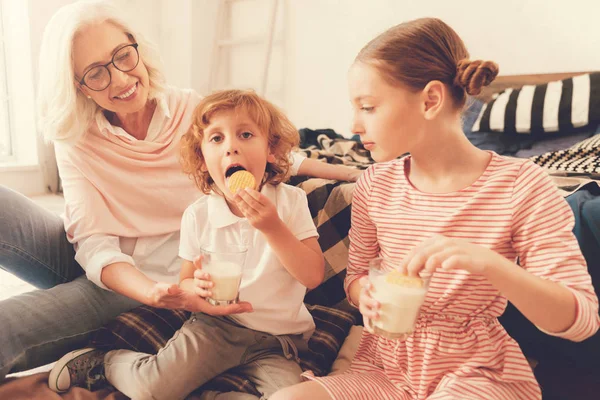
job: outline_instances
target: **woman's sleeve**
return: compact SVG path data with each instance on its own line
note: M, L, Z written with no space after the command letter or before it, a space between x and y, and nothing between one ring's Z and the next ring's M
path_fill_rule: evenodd
M115 236L99 234L95 234L79 240L75 246L76 252L75 259L86 272L88 279L103 289L110 290L101 282L101 276L103 268L113 263L120 262L124 262L135 266L135 263L132 257L122 252L120 246L120 239Z
M92 198L101 196L98 192L76 167L70 160L67 145L58 145L56 149L57 162L62 182L65 207L64 222L68 240L73 243L76 251L75 259L86 272L88 279L103 289L110 290L101 282L101 274L104 267L116 262L125 262L135 266L133 258L121 251L119 237L102 232L91 232L86 235L79 234L84 220L88 224L90 219L101 218L100 214L90 205L102 203L102 199Z

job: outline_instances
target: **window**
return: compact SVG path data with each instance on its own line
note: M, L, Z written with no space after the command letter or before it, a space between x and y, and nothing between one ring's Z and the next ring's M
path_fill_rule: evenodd
M4 39L2 17L2 2L0 2L0 162L10 160L13 154L11 134L8 107L8 99L7 82L8 80L6 68L6 56L4 48Z
M25 194L37 194L45 192L45 186L43 173L38 156L38 149L42 146L38 143L35 120L34 93L32 67L32 50L30 40L31 31L29 6L31 2L20 0L0 0L0 184L10 187Z

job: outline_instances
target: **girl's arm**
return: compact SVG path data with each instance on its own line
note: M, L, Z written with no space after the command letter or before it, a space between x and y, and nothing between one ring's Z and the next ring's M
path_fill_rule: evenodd
M361 290L362 286L360 280L361 279L354 279L347 287L347 294L350 304L357 306L360 305L359 297L360 297ZM362 275L366 277L366 274Z
M370 260L378 256L379 252L379 245L377 239L377 230L368 212L368 205L370 197L372 182L374 182L377 165L373 165L367 169L357 182L353 192L351 219L351 228L348 235L350 243L349 250L347 272L344 284L349 303L354 306L358 307L361 290L360 278L365 277L368 273Z
M585 261L573 232L574 220L573 213L544 170L529 162L524 164L515 183L512 200L513 204L512 226L510 234L511 244L518 254L519 266L491 249L467 242L461 239L434 236L415 248L404 260L401 268L411 275L415 275L424 269L431 272L440 267L444 269L463 269L475 274L482 274L533 323L546 333L575 341L581 341L593 335L600 328L600 318L598 314L598 302Z
M317 159L306 158L301 162L296 175L308 176L325 179L354 182L360 177L363 171L356 168L338 164L331 164L317 160Z
M538 277L524 269L500 256L501 260L497 263L491 264L484 269L483 273L494 287L498 289L526 317L534 324L545 331L555 333L565 332L574 325L578 312L578 307L575 295L562 284Z
M547 333L575 341L581 341L593 335L600 326L600 319L598 313L598 302L585 261L576 238L573 233L574 221L573 212L545 171L531 162L526 162L521 169L513 190L513 226L511 234L513 246L517 251L520 265L525 271L520 271L516 265L511 263L505 272L500 270L500 265L488 269L486 275L527 318Z
M444 270L464 270L485 276L489 282L533 323L546 332L574 340L583 340L597 330L597 317L589 319L590 315L581 315L579 309L582 305L589 310L597 309L597 300L589 297L589 289L584 285L581 289L567 288L570 278L562 279L543 278L512 262L491 249L459 239L437 235L417 246L405 260L401 267L407 274L415 276L423 271L432 272L439 267ZM578 327L574 332L570 331L579 318L583 318L582 323L591 329L588 333L580 332ZM587 273L584 268L584 262L573 271L581 270L572 276L577 280L585 280ZM553 262L548 258L548 264L539 269L553 268ZM580 295L583 303L577 301Z

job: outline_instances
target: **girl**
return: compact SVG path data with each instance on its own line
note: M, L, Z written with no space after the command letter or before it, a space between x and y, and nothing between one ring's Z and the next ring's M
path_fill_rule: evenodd
M193 315L156 356L123 350L104 353L91 348L71 352L58 361L50 374L49 386L56 391L65 391L71 386L85 386L89 372L103 365L108 382L133 399L182 399L195 389L224 371L234 368L249 378L266 399L280 388L300 382L301 369L298 363L298 347L307 347L307 341L315 329L314 321L302 302L307 288L314 288L322 281L324 272L324 259L317 240L318 235L309 210L305 193L301 189L281 183L287 178L290 166L289 153L298 141L297 131L285 116L270 103L251 92L231 90L212 94L201 101L193 115L191 130L184 136L182 149L184 168L194 179L201 190L206 194L187 208L183 216L179 255L184 259L180 279L180 289L202 299L212 296L211 289L217 284L211 281L209 274L201 270L201 261L196 259L206 250L220 255L238 248L247 248L239 296L245 302L239 303L246 313L224 317L199 312ZM256 188L231 194L227 182L232 172L242 169L251 173L258 184Z
M540 389L520 348L497 321L509 300L542 331L578 342L594 334L599 327L598 304L585 263L572 230L574 222L571 210L543 170L529 161L505 158L472 146L462 133L460 115L468 94L475 95L499 73L494 62L471 61L461 38L439 19L426 18L395 26L368 43L360 52L349 72L349 91L355 110L353 128L377 162L359 179L354 193L349 263L345 285L350 302L357 305L365 318L378 319L379 304L368 294L371 287L367 279L368 261L378 256L404 259L399 269L412 276L424 272L432 274L429 290L413 334L405 340L389 340L365 331L349 372L342 375L320 378L280 391L271 398L275 399L541 399Z

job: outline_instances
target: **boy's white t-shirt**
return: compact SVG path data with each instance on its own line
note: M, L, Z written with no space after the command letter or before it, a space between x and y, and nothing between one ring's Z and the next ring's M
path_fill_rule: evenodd
M236 314L228 316L245 327L275 335L294 334L302 334L309 338L315 327L312 317L303 302L307 288L294 278L284 267L260 231L252 227L247 219L235 216L230 210L224 198L220 195L213 193L203 196L187 208L182 219L179 256L192 262L204 250L212 252L225 252L245 246L247 251L240 288L240 300L250 302L255 310L251 313ZM311 216L305 192L299 188L284 184L276 185L265 185L261 191L274 205L280 217L295 237L301 240L319 236Z

